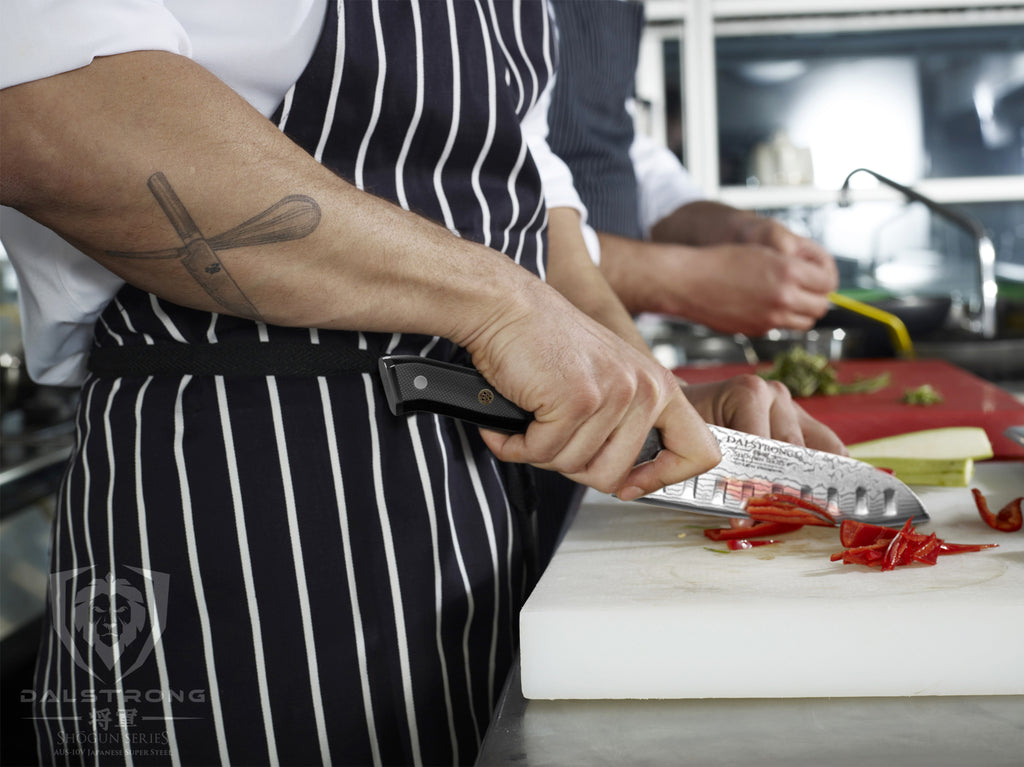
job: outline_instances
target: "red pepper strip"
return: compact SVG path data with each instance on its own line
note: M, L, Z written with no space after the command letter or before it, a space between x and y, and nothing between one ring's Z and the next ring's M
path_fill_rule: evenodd
M911 543L902 529L889 543L886 549L882 562L881 569L884 571L888 571L904 565L909 564L911 557L908 553L910 549Z
M959 544L942 541L938 547L939 555L955 554L969 552L976 552L984 549L998 547L998 544Z
M825 520L817 514L794 506L774 504L757 503L752 505L748 503L746 510L751 518L761 521L784 522L821 526L835 526L836 522L830 518Z
M870 567L880 567L884 556L885 544L875 544L868 546L860 547L841 552L837 558L842 560L843 564L859 564Z
M726 546L731 550L742 550L751 549L755 547L784 542L773 539L758 540L742 539L729 539Z
M998 514L994 514L989 510L987 500L978 488L971 488L981 518L986 524L994 529L1005 532L1014 532L1021 529L1024 524L1024 513L1022 513L1022 504L1024 497L1010 501Z
M820 520L816 523L808 521L808 524L814 524L834 526L836 523L834 518L829 514L827 510L816 503L795 495L780 493L771 493L764 496L758 496L750 498L747 503L748 514L752 506L757 507L765 507L789 509L795 510L800 509L807 512Z
M868 545L880 541L889 541L896 536L897 530L852 519L844 519L840 526L840 542L846 548L851 548Z
M912 556L915 561L928 565L934 565L937 563L941 541L937 538L936 534L932 533L917 547Z
M884 558L884 552L880 549L870 550L865 553L865 563L869 566L881 566L881 563Z
M846 550L832 554L830 558L832 562L841 560L845 563L850 564L869 564L869 556L873 551L878 553L877 559L880 560L883 554L883 550L887 547L888 542L879 542L856 547L847 548Z
M770 493L766 495L751 497L747 503L756 504L762 503L772 505L780 503L799 507L807 510L812 511L828 516L826 511L818 504L812 501L807 500L800 496L784 493Z
M882 566L883 570L893 569L896 567L910 565L913 561L913 555L916 550L926 540L926 536L915 534L911 520L907 520L890 543L886 551L886 555Z
M759 522L750 527L734 528L713 528L704 530L704 535L715 541L737 540L755 538L792 532L799 529L802 525L796 524L772 522Z
M831 561L841 561L845 564L859 564L871 567L878 567L886 571L918 562L927 565L935 565L939 555L978 551L998 544L959 544L943 542L934 533L926 536L915 532L912 523L908 520L899 531L852 520L844 520L840 530L840 538L846 549L831 555ZM849 545L856 542L861 545Z

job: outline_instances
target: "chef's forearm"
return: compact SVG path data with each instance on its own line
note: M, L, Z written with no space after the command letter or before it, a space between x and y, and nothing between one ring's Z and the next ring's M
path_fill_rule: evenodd
M600 271L629 312L636 314L647 312L670 314L680 312L676 296L688 290L691 281L675 279L679 273L687 274L691 265L696 266L696 252L691 247L636 240L599 232L601 252Z
M644 341L626 308L601 271L593 264L581 234L579 213L574 209L562 207L549 210L549 239L548 282L571 301L579 309L608 328L640 350L649 353L648 345Z
M140 52L98 59L85 68L0 91L2 200L53 229L128 282L177 303L203 310L241 314L284 325L425 333L445 336L461 343L472 340L540 282L499 253L451 235L446 229L354 188L324 168L216 78L188 59L166 53ZM181 257L145 258L141 254L187 248L180 220L175 222L174 207L195 225L196 237L208 239L271 210L278 202L295 196L319 217L290 239L280 234L224 252L222 260L186 269L184 249ZM226 299L205 280L228 273L245 301Z
M651 230L651 239L656 242L675 243L697 246L713 245L731 242L748 242L748 229L758 221L756 214L710 200L699 200L687 204L677 209L653 226Z

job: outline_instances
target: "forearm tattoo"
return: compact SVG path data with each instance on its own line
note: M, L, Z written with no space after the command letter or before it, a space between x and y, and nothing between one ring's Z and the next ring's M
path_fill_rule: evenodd
M182 241L183 247L147 252L106 251L109 256L136 259L179 259L198 284L220 305L232 314L259 320L263 319L259 311L234 280L218 255L218 251L245 246L258 246L303 238L317 229L321 216L320 206L311 198L303 195L289 195L264 211L233 228L209 238L205 238L162 172L157 172L148 179L148 186Z

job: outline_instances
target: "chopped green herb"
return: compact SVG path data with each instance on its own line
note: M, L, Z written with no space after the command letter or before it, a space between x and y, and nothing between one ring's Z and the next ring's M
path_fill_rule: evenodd
M789 350L775 357L773 367L759 374L767 380L778 380L786 386L794 397L809 397L815 394L832 395L860 393L871 393L887 386L891 376L886 372L874 377L858 379L850 383L838 383L836 371L825 356L809 352L801 347L795 346Z
M943 402L943 397L934 387L929 384L925 384L918 387L905 390L902 401L907 404L921 406L927 406L937 404Z
M727 550L720 550L705 546L704 550L714 553L721 554L728 554L731 553Z

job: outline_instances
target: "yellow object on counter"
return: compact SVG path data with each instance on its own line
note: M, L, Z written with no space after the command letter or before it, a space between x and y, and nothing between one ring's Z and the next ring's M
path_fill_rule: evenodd
M982 427L956 426L914 431L848 445L849 455L878 467L891 470L896 477L909 484L955 487L967 487L974 475L976 461L983 461L993 457L993 449L986 431Z
M898 355L905 359L915 359L915 354L912 341L905 325L899 317L876 307L833 291L829 296L829 300L835 305L886 325L893 344Z

